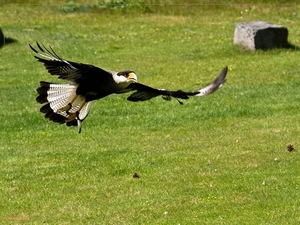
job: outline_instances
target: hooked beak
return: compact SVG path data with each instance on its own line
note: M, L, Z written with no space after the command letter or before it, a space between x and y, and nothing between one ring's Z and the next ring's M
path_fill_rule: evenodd
M132 82L137 82L137 77L135 73L131 72L128 74L128 79L134 81Z

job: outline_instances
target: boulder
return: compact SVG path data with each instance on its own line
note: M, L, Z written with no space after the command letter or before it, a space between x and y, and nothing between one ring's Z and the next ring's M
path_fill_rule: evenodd
M234 44L242 45L247 49L251 50L262 49L264 50L276 48L282 48L289 47L288 40L288 29L283 26L271 24L267 22L261 21L253 21L255 22L241 23L237 23L234 34Z

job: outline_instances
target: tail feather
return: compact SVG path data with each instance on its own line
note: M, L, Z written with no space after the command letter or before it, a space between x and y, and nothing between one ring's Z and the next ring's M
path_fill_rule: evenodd
M61 124L65 123L69 126L78 126L87 116L91 107L91 102L86 102L85 96L77 95L76 93L77 85L61 84L55 84L47 82L40 82L40 86L37 90L38 94L36 101L42 104L47 103L40 108L40 112L44 113L46 118L54 122Z
M63 116L59 114L54 113L50 106L50 104L49 103L45 105L41 108L41 112L45 113L45 118L49 119L51 121L61 124L65 123L66 118Z

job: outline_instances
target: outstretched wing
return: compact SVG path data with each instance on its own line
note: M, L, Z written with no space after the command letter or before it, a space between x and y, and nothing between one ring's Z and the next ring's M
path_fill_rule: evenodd
M65 60L57 55L51 47L49 46L50 49L47 49L43 44L42 46L37 42L37 46L40 51L37 51L33 46L29 45L30 47L38 56L34 56L38 61L44 63L45 67L51 75L58 75L60 79L64 79L72 82L78 84L84 80L92 78L96 76L104 76L111 77L111 74L104 70L95 66L87 64L73 62Z
M190 95L191 96L201 97L202 96L208 95L214 92L220 88L226 81L226 76L228 68L229 67L225 67L214 81L205 87L197 91L191 92L187 92L180 90L174 91L170 91L162 89L157 89L138 83L133 83L129 85L127 89L128 91L132 91L137 90L127 98L130 101L143 101L148 100L157 96L161 95L166 100L170 100L172 96L173 97L177 99L188 99ZM183 103L181 102L179 101L179 103Z
M199 93L193 96L197 96L199 97L208 95L214 92L219 89L219 88L223 86L223 85L226 81L226 77L228 69L227 65L226 67L223 68L223 69L220 73L218 77L210 84L203 88L198 91Z

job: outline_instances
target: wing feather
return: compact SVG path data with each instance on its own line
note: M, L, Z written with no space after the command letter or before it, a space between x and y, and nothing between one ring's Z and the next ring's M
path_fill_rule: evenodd
M226 76L228 69L228 67L224 67L223 69L217 78L210 84L203 88L198 91L199 93L193 96L197 96L199 97L211 94L212 93L219 89L219 88L223 86L223 85L226 81Z
M128 97L127 100L132 101L143 101L148 100L157 96L161 95L161 93L159 89L157 89L138 83L131 83L126 90L128 91L132 91L136 90L136 92L135 92Z
M220 88L226 81L226 76L228 69L228 67L224 67L223 69L217 78L211 83L205 87L199 90L192 92L187 92L180 90L174 91L170 91L163 89L157 89L138 83L134 83L130 84L126 90L127 91L136 91L127 98L127 100L132 101L144 101L156 97L160 95L166 100L170 100L171 96L177 99L188 99L190 95L191 96L201 97L202 96L208 95L214 92Z
M111 74L107 71L89 64L78 63L66 60L58 56L50 46L48 50L44 45L41 46L37 41L37 46L39 51L35 49L31 44L30 47L38 56L34 56L38 61L44 63L45 67L51 75L58 75L58 78L70 81L77 84L81 83L83 80L90 79L92 80L99 79L99 75L103 77L104 76L111 77Z

